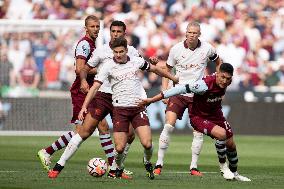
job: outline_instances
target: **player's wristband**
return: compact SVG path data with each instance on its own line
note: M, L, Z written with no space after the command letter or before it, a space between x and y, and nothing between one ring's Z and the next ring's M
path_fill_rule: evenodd
M187 93L191 93L190 87L189 84L187 84L185 85L186 91Z
M164 95L164 93L163 92L159 93L161 94L163 100L165 98Z

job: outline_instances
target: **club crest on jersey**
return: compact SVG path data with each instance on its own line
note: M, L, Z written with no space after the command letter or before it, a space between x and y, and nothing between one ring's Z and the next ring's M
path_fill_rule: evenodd
M87 52L88 50L85 45L82 45L82 49L85 55L86 54L89 52Z
M95 114L97 115L101 115L102 113L103 112L99 109L95 109Z

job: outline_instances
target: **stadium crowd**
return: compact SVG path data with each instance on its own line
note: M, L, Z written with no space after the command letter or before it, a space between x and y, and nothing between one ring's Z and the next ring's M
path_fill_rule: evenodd
M229 62L235 67L234 80L229 89L235 91L244 91L256 89L267 89L274 86L283 91L284 84L284 1L280 0L151 0L62 0L0 0L0 19L47 19L51 20L62 19L82 20L88 15L93 14L102 20L104 25L102 30L103 42L109 42L109 24L114 20L120 20L125 22L127 26L128 41L140 51L141 55L147 58L155 55L161 60L161 64L165 63L170 48L184 37L187 24L190 19L201 23L201 39L208 41L216 47L217 52L224 62ZM51 31L43 32L7 32L1 33L0 44L0 87L7 86L23 86L33 89L68 90L75 78L74 69L74 49L76 41L80 38L83 32L74 31L63 33L59 35ZM143 80L144 88L155 95L160 88L161 79L152 73L146 74ZM213 68L208 67L208 73L214 72Z

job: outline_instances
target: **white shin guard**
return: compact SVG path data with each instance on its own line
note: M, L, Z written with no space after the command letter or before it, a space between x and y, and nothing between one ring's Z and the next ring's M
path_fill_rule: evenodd
M197 164L200 152L201 152L203 144L203 134L199 132L195 131L193 133L193 139L191 148L192 152L192 158L191 162L190 169L195 168L197 168Z
M170 134L173 132L174 128L173 126L169 124L165 124L164 127L164 128L160 136L159 141L158 158L156 165L163 165L163 161L165 154L166 151L169 145L170 141Z
M57 163L61 165L61 166L65 166L65 164L75 153L79 147L80 145L83 141L83 139L79 136L81 135L77 134L72 137L72 138L69 142L66 148L65 149L64 153L61 155L60 159Z

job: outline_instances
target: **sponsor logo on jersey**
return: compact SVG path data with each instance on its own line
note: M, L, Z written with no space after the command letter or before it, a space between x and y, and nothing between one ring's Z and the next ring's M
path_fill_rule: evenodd
M219 101L223 100L222 99L222 97L216 97L214 98L209 98L208 97L207 102L212 103Z

